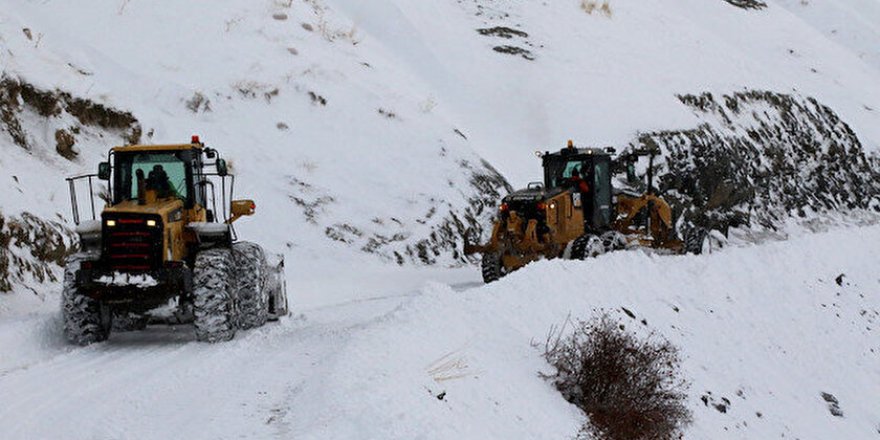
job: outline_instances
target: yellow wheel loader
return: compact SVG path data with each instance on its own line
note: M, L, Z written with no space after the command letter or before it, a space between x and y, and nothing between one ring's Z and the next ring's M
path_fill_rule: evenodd
M232 200L234 180L224 159L194 136L189 144L120 146L110 149L107 162L99 164L98 173L68 178L74 220L80 239L80 252L69 257L65 266L62 296L62 310L65 334L70 342L83 345L106 340L112 331L143 329L157 311L194 324L196 338L201 341L213 342L231 339L238 330L259 326L288 313L283 271L283 258L271 263L263 249L256 244L238 241L233 224L239 218L254 214L256 206L252 200ZM77 190L87 183L92 219L81 220ZM98 217L95 213L95 186L102 181L106 182L100 196L107 203Z
M469 244L467 236L464 252L468 255L482 253L482 274L485 282L491 282L538 259L551 258L583 259L611 251L636 246L641 246L683 253L683 242L676 238L670 206L652 188L654 151L635 151L613 160L614 149L576 148L570 140L568 146L557 152L538 152L543 164L544 183L532 183L525 189L514 192L503 198L489 242L483 245ZM649 157L651 162L648 169L648 190L642 193L612 187L612 173L623 166L631 179L635 177L635 163L643 156Z

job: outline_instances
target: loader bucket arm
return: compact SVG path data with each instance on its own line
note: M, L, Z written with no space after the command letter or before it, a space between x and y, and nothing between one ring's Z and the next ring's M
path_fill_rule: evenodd
M492 235L489 242L486 245L472 244L468 235L465 235L464 240L464 254L468 256L476 254L482 254L494 252L498 249L499 237L499 233L501 226L501 221L496 221L493 227Z

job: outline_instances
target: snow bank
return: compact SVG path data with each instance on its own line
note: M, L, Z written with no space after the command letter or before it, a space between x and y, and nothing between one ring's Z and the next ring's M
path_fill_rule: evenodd
M97 283L109 286L132 287L142 289L158 286L159 282L155 278L148 274L133 274L114 272L113 274L100 277L94 281Z
M687 438L736 439L775 438L873 438L880 420L875 396L880 395L880 349L876 346L880 304L875 245L880 239L880 226L803 236L762 246L731 248L705 256L660 257L639 252L620 252L583 262L552 261L534 264L494 284L461 292L436 282L413 292L309 309L282 324L244 333L228 344L204 345L194 342L189 329L170 327L113 336L108 343L78 350L31 342L54 329L32 332L47 315L23 323L0 322L0 336L20 333L24 344L10 344L0 370L0 391L5 395L0 420L6 438L82 438L105 437L158 438L292 438L555 439L572 437L584 418L537 374L549 371L534 343L541 343L552 326L572 317L588 317L598 310L613 311L630 329L656 330L680 346L685 357L684 372L693 381L689 404L696 416Z

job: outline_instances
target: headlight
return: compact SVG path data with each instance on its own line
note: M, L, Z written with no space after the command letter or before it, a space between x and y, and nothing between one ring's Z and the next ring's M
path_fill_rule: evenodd
M115 227L117 223L115 220L107 220L106 222L106 226L111 227Z
M146 223L148 227L156 227L157 225L157 224L156 220L146 220L148 221Z

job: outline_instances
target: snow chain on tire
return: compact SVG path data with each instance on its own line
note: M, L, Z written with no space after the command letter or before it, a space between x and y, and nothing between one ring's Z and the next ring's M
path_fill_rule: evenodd
M501 253L487 253L482 256L481 266L483 281L487 284L498 280L506 274L504 270Z
M583 235L575 240L571 249L571 259L578 260L584 260L587 258L593 258L604 253L605 249L602 239L593 235Z
M62 293L62 311L64 334L69 342L79 345L87 345L98 342L105 341L110 335L112 320L108 307L95 299L79 294L75 276L83 261L94 259L94 256L84 253L80 253L69 256L65 263Z
M685 252L688 253L698 255L702 253L704 243L708 235L706 229L699 227L691 227L686 230L685 237Z
M625 249L627 245L627 241L625 236L619 232L615 231L609 231L601 235L602 244L603 242L604 252L606 253Z
M236 330L235 289L235 281L233 277L233 271L234 259L231 250L226 248L214 248L201 251L197 254L193 274L193 290L194 302L193 307L195 332L197 340L210 343L230 340L234 337Z
M269 314L269 291L268 287L269 269L264 251L259 245L248 242L240 242L233 245L237 285L236 292L236 306L238 314L238 327L242 329L250 329L262 326L267 322Z

